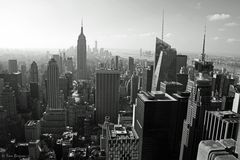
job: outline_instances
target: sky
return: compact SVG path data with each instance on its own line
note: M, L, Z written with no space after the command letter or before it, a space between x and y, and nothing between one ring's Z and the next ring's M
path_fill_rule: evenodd
M155 46L156 36L161 37L162 27L162 18L163 8L165 13L164 34L164 40L169 43L180 52L189 52L200 53L202 49L202 43L205 23L207 27L206 53L213 54L233 54L238 55L240 50L240 0L0 0L0 48L57 48L61 49L76 45L78 36L81 30L81 19L83 19L84 32L87 41L87 45L94 46L94 41L98 40L98 47L122 49L149 50L155 51Z

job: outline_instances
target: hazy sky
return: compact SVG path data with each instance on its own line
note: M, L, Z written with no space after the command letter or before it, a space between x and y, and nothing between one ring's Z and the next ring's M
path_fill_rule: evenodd
M201 52L203 32L205 23L207 24L207 33L206 52L215 54L220 53L235 54L239 54L240 48L240 0L143 0L0 0L0 48L66 48L76 45L77 39L80 32L81 22L81 18L83 18L84 26L84 30L87 40L87 44L93 47L94 41L98 40L100 47L108 48L133 49L155 50L155 36L161 36L162 9L165 9L165 40L179 51L186 51Z

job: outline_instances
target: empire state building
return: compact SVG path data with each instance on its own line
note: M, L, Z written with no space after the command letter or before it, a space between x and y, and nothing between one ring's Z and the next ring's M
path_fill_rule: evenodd
M87 78L87 74L86 57L86 38L83 32L83 24L81 27L81 32L78 38L77 47L77 78L78 80L82 79L86 79Z

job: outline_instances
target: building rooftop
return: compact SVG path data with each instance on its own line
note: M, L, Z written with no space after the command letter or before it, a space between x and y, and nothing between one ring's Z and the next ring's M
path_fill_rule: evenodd
M240 114L236 113L232 111L211 111L211 113L212 113L217 117L225 119L239 119L240 118Z
M109 131L109 139L138 139L138 137L134 129L135 128L129 127L125 127L121 125L117 125L111 124L113 125L109 125L107 128L108 133Z
M36 120L30 120L24 125L27 126L33 126L38 125L36 124L40 121Z
M161 91L152 91L150 92L143 92L137 95L144 101L177 101L177 100L168 94Z

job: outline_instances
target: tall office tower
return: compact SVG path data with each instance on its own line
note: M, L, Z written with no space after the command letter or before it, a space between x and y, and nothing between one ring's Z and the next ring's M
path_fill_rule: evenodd
M170 82L171 81L176 81L176 57L177 53L176 50L167 45L162 45L164 44L164 42L157 38L156 47L156 55L160 50L160 53L154 57L159 59L154 61L157 62L153 75L152 87L152 91L153 89L155 91L160 89L160 82L166 81ZM162 48L162 46L166 47L167 48Z
M176 60L177 61L176 64L176 73L179 73L181 69L181 67L185 67L186 69L187 65L187 55L177 55Z
M135 72L134 72L132 76L131 77L131 85L130 98L130 102L131 104L135 104L136 98L137 98L138 88L138 77Z
M111 69L114 70L115 69L115 65L114 58L112 58L111 61ZM105 68L107 67L102 67Z
M132 75L135 69L134 64L134 58L133 57L129 57L128 64L128 68L130 75Z
M58 66L56 60L52 58L49 62L48 64L47 73L47 85L48 101L48 108L52 109L56 109L59 108L59 71Z
M131 160L139 160L139 138L134 128L130 127L127 127L127 128L121 125L109 125L108 124L106 134L107 132L106 139L106 160L122 159Z
M238 129L240 117L240 115L231 111L206 111L205 114L204 122L203 135L203 139L210 140L215 140L226 139L231 138L237 140Z
M83 24L81 27L81 33L78 38L77 47L77 74L78 80L81 79L85 79L88 77L86 76L87 74L86 56L86 40L85 36L83 32Z
M183 127L182 126L184 119L186 119L188 103L188 99L190 95L190 93L188 92L183 92L179 93L175 93L171 96L177 100L177 106L175 110L174 110L176 122L176 129L174 137L175 137L174 144L175 142L174 152L176 156L175 157L179 158L181 145L182 131Z
M95 41L95 45L94 52L97 53L98 53L98 43L99 42Z
M118 70L119 69L119 65L118 60L119 60L119 56L115 56L115 70Z
M221 110L232 110L233 106L234 97L230 96L223 96L222 99L222 105Z
M143 92L138 94L137 103L134 110L134 127L140 140L140 148L139 146L140 151L139 158L140 160L161 159L174 160L179 158L176 157L175 148L176 144L175 137L177 124L176 113L175 111L177 106L177 100L167 94L165 94L160 91L153 91L150 93Z
M25 138L26 142L34 141L40 139L41 132L40 129L41 129L40 126L40 121L38 120L34 121L36 120L30 120L26 123L25 124L24 126L25 130Z
M27 71L26 64L22 64L24 65L21 65L21 71L22 75L21 73L22 77L22 86L24 86L24 88L27 84Z
M184 86L180 83L178 82L171 82L163 81L165 82L161 82L160 87L160 91L162 91L164 93L169 93L167 94L171 95L175 93L182 92L186 91L185 90Z
M34 82L30 82L30 95L32 99L39 99L39 84L38 84Z
M232 77L227 75L222 74L218 74L213 76L214 77L213 80L214 83L213 88L214 95L215 95L222 98L224 96L230 96L228 95L229 93L229 89L230 85L234 85L234 79L230 78Z
M186 118L183 123L183 127L182 138L180 154L179 160L191 160L196 158L198 143L202 140L203 132L204 117L205 111L213 111L219 109L217 105L211 105L211 84L212 80L207 77L203 77L200 75L201 76L197 77L195 81L193 81L189 80L187 88L187 90L190 94L188 105L187 117Z
M8 60L8 72L10 73L14 73L18 72L18 67L17 60Z
M238 158L236 156L235 149L236 143L237 142L232 139L223 139L219 141L209 140L205 140L200 142L199 144L197 156L197 160L238 160Z
M116 70L97 70L96 73L96 82L95 99L96 111L96 115L97 123L102 124L104 121L105 116L110 116L111 120L111 122L116 123L117 123L118 114L119 110L119 94L120 76L120 72Z
M1 95L1 99L2 105L7 111L7 116L15 116L17 114L16 103L16 99L14 90L8 85L4 85L6 86L4 87Z
M176 77L177 75L177 77L176 81L182 84L184 88L185 91L187 86L188 80L188 74L182 73L177 73Z
M156 46L155 51L154 66L154 70L155 70L158 63L159 58L162 51L168 49L172 47L167 43L157 37L156 38Z
M149 66L147 67L149 68L144 68L143 71L143 75L142 86L142 90L146 92L150 92L152 87L152 83L153 71L153 65Z
M67 57L66 66L67 71L72 72L72 74L74 70L73 59L72 57Z
M60 74L64 73L63 72L63 61L62 52L60 52L60 56L59 59L60 57L59 67L60 65L59 70Z
M38 83L38 67L36 62L34 61L33 61L30 68L30 83L33 82L34 83Z
M61 63L61 56L59 54L56 54L52 55L52 58L56 61L58 68L59 73L61 74L61 66L62 68Z
M60 103L59 84L59 72L57 63L53 58L49 61L47 71L47 100L48 106L46 112L43 113L43 116L40 122L41 124L41 133L46 133L61 134L65 131L66 125L66 114L65 110Z

